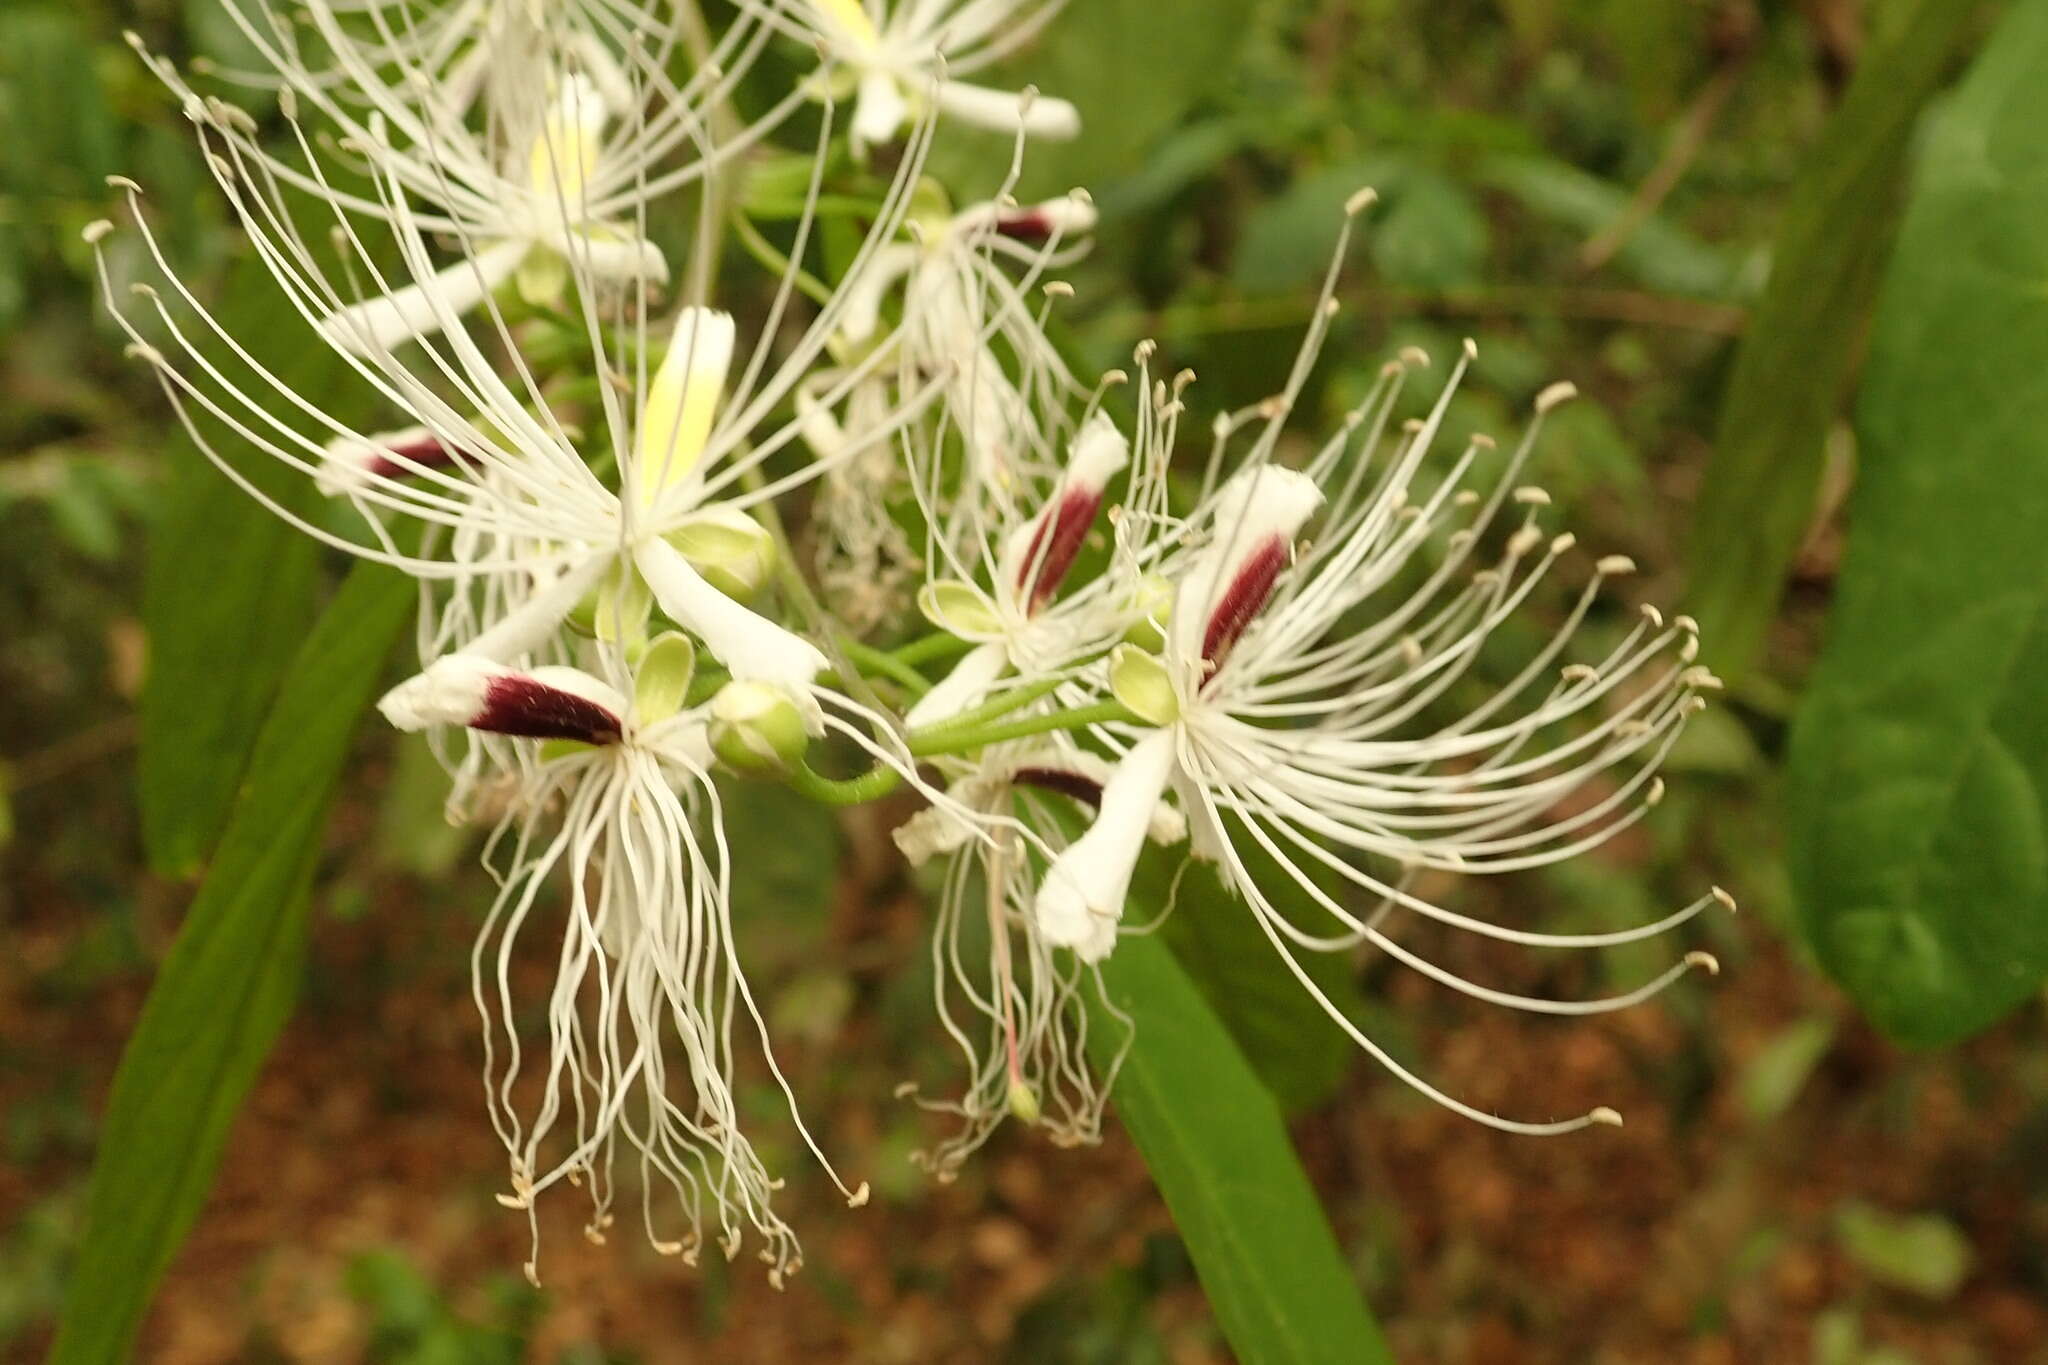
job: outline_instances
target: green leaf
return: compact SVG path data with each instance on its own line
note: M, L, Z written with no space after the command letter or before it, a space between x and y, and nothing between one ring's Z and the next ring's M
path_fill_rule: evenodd
M1480 162L1476 177L1520 201L1530 212L1585 236L1609 227L1629 210L1631 192L1573 166L1550 158L1518 154L1497 154ZM1653 216L1643 221L1616 255L1616 265L1652 290L1705 298L1721 298L1729 295L1735 272L1729 255L1661 218Z
M1968 1274L1974 1255L1969 1239L1951 1222L1936 1215L1895 1215L1857 1201L1836 1210L1836 1234L1849 1256L1876 1279L1936 1302L1951 1298Z
M1239 1359L1253 1365L1391 1362L1391 1357L1360 1297L1359 1289L1287 1137L1278 1110L1231 1037L1168 949L1152 937L1125 938L1101 969L1112 1002L1135 1021L1135 1034L1112 1092L1118 1112L1145 1159L1192 1257L1216 1317ZM1098 1066L1107 1066L1125 1035L1121 1024L1104 1016L1089 1030L1089 1046Z
M101 196L103 177L119 169L119 126L97 74L94 47L77 11L55 4L11 6L0 18L0 134L5 136L9 154L0 168L0 187L34 204L29 222L53 216L51 201Z
M1721 408L1716 448L1698 502L1691 539L1691 611L1700 621L1703 647L1718 673L1731 681L1750 668L1774 615L1791 561L1812 518L1825 460L1825 440L1863 341L1864 325L1893 236L1910 135L1922 105L1939 86L1976 7L1953 0L1923 0L1909 22L1886 44L1870 52L1796 181L1774 244L1771 279L1748 327Z
M1166 905L1168 889L1177 876L1180 882L1175 908L1160 927L1160 935L1247 1058L1252 1070L1286 1113L1297 1113L1326 1101L1357 1058L1356 1046L1283 965L1248 906L1225 889L1211 866L1196 861L1181 871L1185 849L1171 858L1145 858L1134 881L1133 899L1141 904ZM1326 917L1262 849L1247 836L1236 843L1254 882L1265 888L1279 910L1299 923L1314 923ZM1351 966L1342 955L1305 954L1304 967L1325 993L1355 1021L1365 1013ZM1345 886L1326 884L1323 889L1342 901Z
M1368 240L1373 260L1388 284L1420 290L1450 290L1479 284L1489 244L1489 223L1461 184L1436 172L1418 169L1407 175L1369 230Z
M1345 222L1344 205L1361 187L1372 186L1386 198L1399 194L1411 172L1403 160L1383 157L1324 168L1297 180L1278 196L1260 203L1248 215L1232 260L1233 284L1248 293L1275 293L1312 286L1324 275ZM1386 227L1387 209L1374 208L1364 229L1376 248Z
M1744 1112L1752 1122L1767 1123L1779 1117L1792 1105L1835 1038L1834 1021L1818 1016L1800 1020L1784 1028L1744 1067L1736 1086Z
M310 885L327 810L353 733L414 598L412 585L387 569L363 565L346 581L296 657L254 749L248 779L211 869L158 975L117 1071L102 1124L85 1228L50 1365L113 1365L126 1360L151 1292L204 1200L236 1111L292 1007L300 983Z
M228 816L261 720L313 612L318 584L318 545L238 487L186 440L174 445L162 512L154 522L145 571L143 618L150 644L150 664L140 701L139 798L145 846L153 869L165 876L191 876L199 870ZM311 403L347 420L351 415L334 398L352 372L333 351L304 337L304 324L253 252L235 270L220 313L223 324L236 337L296 337L266 361L278 378ZM254 487L295 513L315 514L321 500L310 479L212 426L216 447ZM216 355L226 374L247 377L246 369Z
M2048 824L2041 796L2048 779L2048 709L2041 705L2041 680L2048 675L2048 319L2048 148L2038 134L2048 117L2048 0L2015 5L1958 94L1929 124L1914 190L1882 294L1857 416L1864 459L1847 518L1853 529L1824 651L1793 729L1788 780L1790 862L1802 928L1820 961L1882 1028L1907 1043L1944 1044L1981 1029L2035 991L2048 971Z

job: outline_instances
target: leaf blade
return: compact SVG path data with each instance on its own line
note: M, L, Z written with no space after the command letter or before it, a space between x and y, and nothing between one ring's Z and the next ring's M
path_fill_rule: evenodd
M229 816L261 724L316 605L319 547L218 470L187 437L173 451L165 503L153 525L145 569L143 616L150 643L150 663L141 694L137 783L145 851L158 875L189 878L200 870ZM223 324L236 336L269 338L299 326L301 320L253 252L237 268L224 293ZM347 421L363 403L360 393L339 401L352 370L324 344L290 349L270 362L277 379L312 405ZM305 475L233 438L218 442L219 452L252 487L296 515L317 516L321 498ZM230 376L247 372L230 356L211 358Z
M1860 351L1863 330L1894 235L1910 140L1918 113L1939 86L1975 9L1954 0L1924 0L1892 39L1863 62L1840 107L1804 163L1778 231L1770 280L1752 315L1722 402L1715 450L1698 501L1691 536L1693 575L1689 609L1701 624L1701 639L1717 672L1732 682L1751 666L1760 649L1818 495L1825 464L1825 440Z
M1932 120L1873 332L1871 362L1856 413L1866 458L1850 508L1853 534L1825 649L1793 731L1788 781L1790 858L1801 927L1823 965L1878 1025L1906 1043L1945 1045L1986 1026L2037 988L2048 968L2048 719L2038 704L2038 678L2048 674L2048 517L2048 395L2037 381L2048 355L2048 244L2037 228L2048 210L2048 157L2035 136L2048 108L2036 74L2048 60L2048 0L2030 0L2012 9L1951 103Z
M1104 982L1117 1006L1136 1020L1136 1031L1114 1086L1117 1111L1141 1151L1184 1239L1220 1324L1240 1360L1259 1365L1275 1362L1392 1362L1286 1134L1274 1101L1169 949L1154 938L1125 938L1102 968ZM1097 1018L1088 1043L1099 1067L1108 1065L1123 1034L1115 1019Z
M246 789L236 805L213 866L167 956L124 1054L109 1097L89 1195L86 1231L49 1359L53 1365L112 1364L125 1359L153 1288L195 1218L225 1144L232 1118L297 997L311 877L326 812L353 732L414 597L409 583L387 569L362 565L347 580L298 653L254 748Z

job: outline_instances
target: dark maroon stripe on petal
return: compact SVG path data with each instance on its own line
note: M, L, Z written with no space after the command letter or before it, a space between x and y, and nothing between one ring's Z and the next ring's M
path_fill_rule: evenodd
M1101 784L1083 774L1070 770L1047 767L1021 767L1012 774L1011 780L1014 785L1023 785L1059 793L1094 806L1099 806L1102 792Z
M462 462L463 457L430 432L406 440L383 443L366 465L367 472L378 477L406 477L422 470L448 467Z
M1288 563L1289 547L1283 538L1274 535L1245 558L1236 576L1221 595L1209 618L1203 639L1202 656L1213 672L1267 603L1280 574Z
M1037 612L1056 592L1074 562L1103 502L1102 490L1072 489L1063 494L1057 504L1039 519L1019 574L1018 590L1026 597L1028 614Z
M581 696L546 685L531 678L516 675L500 677L489 683L481 711L470 723L471 728L520 737L575 740L594 745L614 744L621 738L622 720L607 708Z
M1001 235L1020 241L1039 242L1047 239L1053 234L1053 225L1050 215L1038 207L998 214L995 223L996 229Z

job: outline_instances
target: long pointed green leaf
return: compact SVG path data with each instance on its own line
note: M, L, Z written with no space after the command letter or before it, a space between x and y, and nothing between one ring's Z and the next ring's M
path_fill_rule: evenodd
M1732 680L1752 665L1776 610L1793 556L1812 517L1824 465L1825 441L1863 340L1866 320L1893 234L1910 135L1922 105L1938 87L1977 6L1960 0L1924 0L1890 42L1867 55L1840 106L1801 169L1774 246L1771 278L1746 333L1722 406L1714 456L1697 504L1689 557L1693 576L1690 609L1700 622L1703 646L1718 673Z
M143 617L150 641L150 664L141 699L138 789L144 843L153 869L164 876L192 876L201 868L227 820L261 722L316 606L318 546L223 475L187 438L176 443L169 460L166 495L154 521L145 574ZM303 323L253 252L238 267L224 291L221 320L238 337L260 339L301 331ZM347 363L324 345L297 345L265 360L279 379L315 405L348 418L343 397L360 407L364 393L351 393ZM281 505L305 515L316 512L321 498L305 475L251 448L202 415L197 419L242 476ZM225 374L261 393L262 382L229 355L212 356Z
M85 1238L64 1305L51 1365L113 1365L126 1359L150 1295L205 1198L237 1109L292 1007L300 981L309 887L325 818L349 742L414 597L409 583L388 569L362 565L344 584L299 652L257 741L243 790L212 867L158 975L117 1071L102 1127L89 1198Z
M1295 1153L1274 1100L1168 948L1153 937L1122 941L1102 969L1112 1001L1136 1020L1136 1034L1115 1085L1114 1102L1168 1204L1224 1332L1244 1365L1371 1365L1392 1360ZM1088 1039L1099 1066L1107 1063L1124 1035L1115 1021L1098 1017Z
M1802 924L1820 960L1882 1028L1910 1043L1945 1044L1981 1028L2039 989L2048 968L2048 582L2048 197L2048 0L2025 0L2010 11L1957 95L1932 121L1878 314L1858 415L1864 459L1848 515L1852 532L1823 656L1795 725L1788 786L1791 861Z

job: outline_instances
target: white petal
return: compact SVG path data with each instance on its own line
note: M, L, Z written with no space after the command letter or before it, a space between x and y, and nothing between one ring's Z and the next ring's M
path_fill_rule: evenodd
M437 273L431 278L345 308L322 319L319 330L330 343L346 351L369 357L410 340L442 330L458 315L471 308L511 277L532 246L528 241L517 239L497 242Z
M664 284L670 279L670 272L664 253L652 241L605 226L566 233L557 223L540 225L535 234L557 251L582 264L593 278L625 283L643 279L652 284Z
M915 729L941 722L974 706L984 699L995 682L1009 667L1007 647L999 641L980 644L961 658L950 673L915 703L904 717L906 728Z
M1289 544L1322 502L1322 493L1309 475L1270 464L1238 472L1218 492L1210 521L1211 543L1201 551L1180 585L1172 612L1171 637L1174 655L1185 664L1199 660L1212 617L1222 595L1232 587L1248 562L1277 538Z
M1025 131L1028 135L1057 140L1071 139L1080 132L1079 113L1069 101L1040 95L1031 100L1027 109L1022 95L948 79L937 86L936 101L940 109L961 122L1002 132Z
M550 639L565 618L594 586L613 561L611 554L601 554L573 567L466 645L463 651L470 655L503 663L533 652Z
M801 697L808 697L810 682L829 664L822 652L809 642L730 599L703 579L674 548L656 537L635 547L634 560L664 613L701 638L712 655L725 665L736 679L780 684Z
M1111 478L1129 463L1129 443L1106 413L1098 410L1078 434L1073 444L1063 484L1064 489L1078 487L1100 491Z
M435 726L464 726L476 723L488 709L488 698L494 683L519 678L592 702L619 718L627 713L626 699L606 682L580 670L554 665L525 670L516 669L476 655L460 653L441 657L421 673L392 688L378 703L379 710L394 727L410 733Z
M841 306L838 331L848 341L861 342L872 336L879 326L883 299L890 288L914 268L920 258L918 248L902 243L896 243L884 247L875 253L864 270L841 287Z
M1175 732L1161 729L1141 741L1126 754L1104 788L1098 816L1088 830L1053 861L1046 872L1034 907L1039 926L1050 943L1074 948L1086 961L1097 961L1113 947L1116 923L1121 919L1134 867L1175 764Z
M641 508L652 507L665 490L681 482L695 470L707 443L733 355L737 331L731 314L694 305L680 311L667 352L649 387L635 436L631 482Z
M481 711L490 683L505 671L503 664L458 653L438 659L424 671L395 686L378 701L378 709L393 727L408 733L444 725L464 726Z
M908 115L908 105L895 76L886 71L870 70L861 77L850 131L851 141L856 155L863 155L868 147L892 140Z

